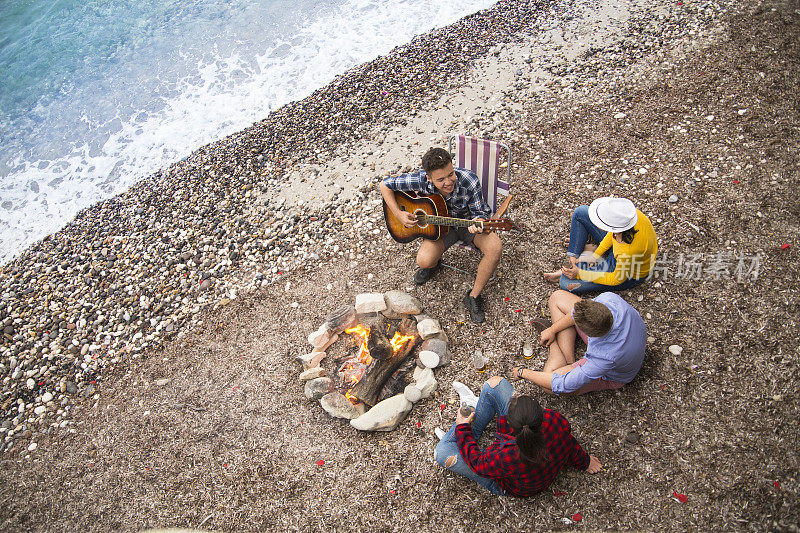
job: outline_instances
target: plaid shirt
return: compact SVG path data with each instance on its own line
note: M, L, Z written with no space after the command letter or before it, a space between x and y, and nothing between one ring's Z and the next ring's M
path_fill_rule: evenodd
M484 200L482 194L482 189L480 180L476 174L466 169L455 168L456 180L453 192L445 198L449 215L456 218L466 218L470 219L479 218L487 219L491 217L493 211ZM424 169L416 172L403 174L398 176L385 178L383 182L390 190L409 192L415 192L427 195L440 194L432 182L428 180Z
M587 470L589 463L589 456L580 446L570 432L570 424L559 412L543 408L543 422L541 427L544 437L547 453L543 464L530 466L524 464L519 457L518 450L512 429L504 416L498 417L496 438L495 442L484 451L479 449L473 437L470 424L461 424L457 426L455 434L460 453L472 470L481 476L497 480L505 492L511 495L521 497L531 496L545 490L564 466L569 465L578 470Z

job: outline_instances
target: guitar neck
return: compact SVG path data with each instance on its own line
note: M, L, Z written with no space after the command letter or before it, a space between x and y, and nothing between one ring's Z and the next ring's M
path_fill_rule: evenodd
M468 227L472 225L479 224L471 220L448 217L438 216L427 216L425 220L428 224L456 227Z

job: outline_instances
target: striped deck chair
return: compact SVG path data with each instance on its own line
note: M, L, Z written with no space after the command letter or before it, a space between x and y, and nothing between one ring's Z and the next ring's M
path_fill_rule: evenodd
M483 190L483 197L494 212L493 218L501 218L505 212L511 199L509 192L511 172L511 150L506 144L463 135L454 135L449 138L449 152L454 155L454 166L458 168L464 168L472 171L480 178ZM478 251L474 246L458 242L460 247ZM466 271L448 264L442 263L445 267L464 272Z

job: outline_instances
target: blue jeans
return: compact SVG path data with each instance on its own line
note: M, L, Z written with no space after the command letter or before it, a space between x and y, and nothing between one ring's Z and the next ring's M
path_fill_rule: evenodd
M567 255L576 258L582 253L590 235L598 245L604 239L608 232L604 231L593 224L590 219L587 205L581 205L573 211L570 227L570 237ZM635 279L629 279L618 285L606 285L578 279L571 279L562 274L559 283L561 289L569 291L575 294L583 294L589 292L622 291L632 288L642 283L647 278ZM610 248L598 262L591 266L587 263L577 263L578 267L584 270L598 272L613 272L616 267L616 260ZM578 283L578 286L572 289L568 289L569 285Z
M494 389L488 383L484 383L476 408L475 415L472 422L472 435L476 442L479 440L488 423L498 416L503 416L507 414L509 402L514 392L514 388L506 379L502 379ZM446 469L475 481L493 494L498 495L506 495L496 480L478 475L466 463L460 453L455 437L455 422L436 447L434 456L438 464ZM446 466L447 458L456 456L456 462L450 466Z
M604 231L593 224L589 217L589 206L585 205L581 205L574 210L571 218L569 243L567 255L577 258L582 254L590 235L598 245L603 240L608 232Z

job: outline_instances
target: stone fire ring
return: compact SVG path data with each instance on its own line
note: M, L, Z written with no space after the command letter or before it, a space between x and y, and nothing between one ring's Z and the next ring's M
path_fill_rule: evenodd
M304 367L299 377L305 383L305 395L312 400L318 400L323 409L333 417L348 419L352 427L362 431L392 431L403 421L415 403L430 396L438 388L433 369L450 363L450 354L447 347L447 338L438 321L421 313L424 309L417 299L403 291L395 290L384 293L363 293L356 296L355 306L343 306L330 313L318 330L308 335L308 341L313 347L312 351L294 358ZM325 375L325 370L320 364L326 356L326 350L337 341L345 329L359 323L366 323L378 317L378 313L389 319L415 318L419 337L423 340L413 374L413 381L405 387L404 392L381 401L368 410L364 404L353 405L344 394L336 391L333 380Z

